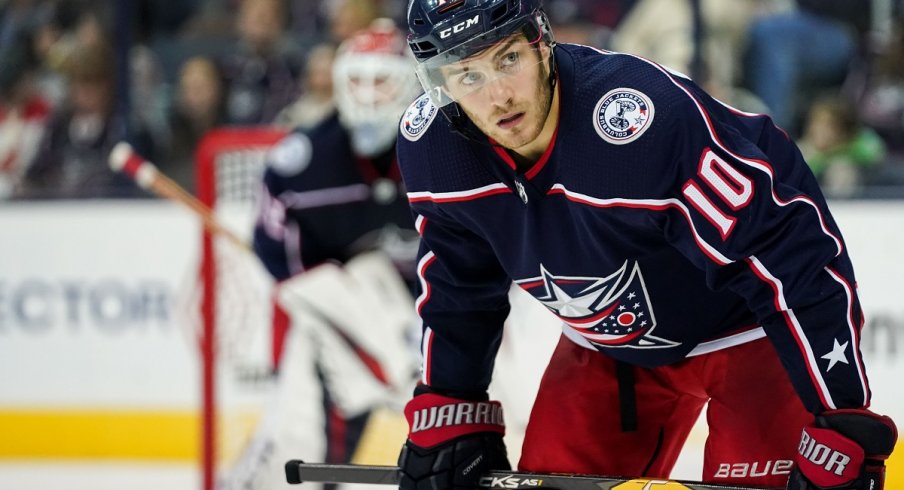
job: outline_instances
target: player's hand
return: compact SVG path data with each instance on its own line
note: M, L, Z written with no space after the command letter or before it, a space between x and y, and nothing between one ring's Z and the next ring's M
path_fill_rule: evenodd
M405 414L409 424L409 437L402 449L399 460L401 477L399 486L401 490L423 490L472 489L477 488L481 475L489 470L510 469L505 446L502 438L504 433L501 405L495 401L488 401L485 394L477 399L452 397L430 392L419 393L406 405Z
M884 489L885 461L893 450L897 437L896 426L888 416L881 416L864 409L847 409L826 412L816 417L815 422L804 428L796 459L796 466L792 472L787 486L787 490L880 490Z

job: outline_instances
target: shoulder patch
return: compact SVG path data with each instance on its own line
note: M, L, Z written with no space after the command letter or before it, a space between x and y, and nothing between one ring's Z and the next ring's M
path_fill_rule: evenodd
M652 123L654 115L654 107L652 101L646 94L630 88L618 88L608 92L598 101L593 112L594 127L599 136L610 143L620 145L629 143L639 138Z
M427 94L423 94L409 106L401 120L400 125L400 131L405 138L413 142L418 140L428 128L436 116L438 109Z
M267 164L273 171L283 177L290 177L298 174L307 168L310 163L312 151L311 142L309 138L305 135L300 133L292 133L272 147L267 156Z

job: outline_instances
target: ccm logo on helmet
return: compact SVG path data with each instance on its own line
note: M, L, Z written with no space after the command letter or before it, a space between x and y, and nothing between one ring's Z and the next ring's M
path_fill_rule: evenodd
M479 18L479 13L472 18L464 20L464 21L454 25L452 27L441 30L439 34L441 39L444 39L450 36L454 33L455 34L459 33L469 28L478 24Z
M799 453L805 458L817 466L821 466L828 472L836 474L834 475L842 476L847 464L851 461L851 457L839 451L818 442L805 431L803 431L799 447Z

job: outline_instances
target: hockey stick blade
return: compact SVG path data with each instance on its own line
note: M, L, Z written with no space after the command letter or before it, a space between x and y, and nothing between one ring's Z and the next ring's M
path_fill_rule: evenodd
M528 473L512 471L489 471L480 480L479 487L489 489L531 489L552 488L562 490L747 490L765 490L760 488L684 481L648 479L626 479L613 477L586 475ZM383 466L339 464L305 463L300 460L290 460L285 465L287 482L291 484L299 484L306 481L315 482L372 484L399 485L399 468L394 466Z

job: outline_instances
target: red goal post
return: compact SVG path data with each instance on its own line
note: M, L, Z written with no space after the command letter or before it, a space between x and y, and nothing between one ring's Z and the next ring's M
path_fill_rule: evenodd
M237 430L238 423L227 418L230 402L224 400L224 380L234 380L238 371L250 368L235 359L241 359L250 347L249 336L265 330L269 333L272 321L266 273L248 248L243 250L204 227L201 241L198 310L198 338L201 363L201 458L203 490L213 490L219 467L228 466L248 434L248 428ZM287 134L286 130L268 127L236 127L216 129L206 134L199 143L195 157L195 167L197 198L213 210L218 220L250 244L253 227L256 195L260 186L267 152L273 145ZM230 436L229 431L245 433Z

